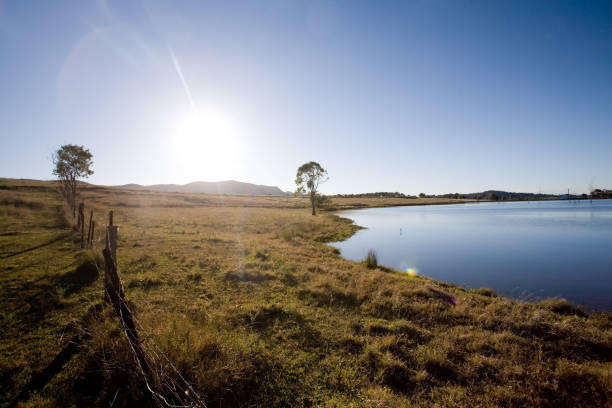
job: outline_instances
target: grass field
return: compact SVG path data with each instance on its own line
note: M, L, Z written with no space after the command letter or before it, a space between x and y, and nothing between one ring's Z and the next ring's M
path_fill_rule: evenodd
M489 289L470 290L420 277L414 277L382 267L368 269L365 264L344 260L327 242L348 238L359 227L326 211L311 217L308 202L302 198L219 196L157 192L88 186L81 190L87 213L93 208L98 225L105 225L107 211L113 209L119 230L118 264L127 296L142 326L143 344L160 349L210 407L363 407L369 407L612 406L612 315L605 313L588 314L560 300L548 300L535 304L495 296ZM102 227L96 230L95 251L80 250L76 233L70 227L72 220L54 183L0 179L0 406L146 406L152 403L136 370L128 346L109 307L104 308L101 277L94 264L101 265ZM335 198L332 209L411 204L434 204L461 200Z

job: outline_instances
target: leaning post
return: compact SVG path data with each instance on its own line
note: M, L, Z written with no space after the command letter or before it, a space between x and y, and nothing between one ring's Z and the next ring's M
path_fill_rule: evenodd
M109 211L109 224L106 229L106 244L103 253L105 261L105 275L104 279L105 293L105 300L111 304L119 320L125 334L133 350L135 359L142 371L143 375L147 381L150 377L150 370L143 351L132 313L128 306L125 296L124 290L118 273L116 253L117 243L117 227L113 225L113 212Z

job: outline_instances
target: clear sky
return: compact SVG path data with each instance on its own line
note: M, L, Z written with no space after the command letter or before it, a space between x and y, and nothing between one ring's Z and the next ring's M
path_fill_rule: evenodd
M178 1L0 1L0 177L51 179L50 153L63 143L84 144L94 153L93 183L112 185L130 183L150 184L233 179L293 189L296 168L313 159L328 169L331 179L321 188L324 193L398 191L411 194L479 191L489 189L536 192L586 192L590 186L612 188L612 1L372 1L309 1L291 0L198 2Z

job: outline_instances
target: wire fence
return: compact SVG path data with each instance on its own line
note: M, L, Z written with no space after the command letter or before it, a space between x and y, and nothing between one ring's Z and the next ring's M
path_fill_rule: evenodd
M105 230L105 246L102 252L104 259L104 294L105 302L111 305L118 319L123 333L128 343L137 370L143 381L154 403L159 407L182 408L205 408L206 404L193 387L156 343L148 331L140 322L132 311L128 303L118 271L116 254L118 229L113 223L113 212L110 210L108 224ZM94 229L95 224L93 209L90 213L88 237L86 243L84 231L85 220L84 205L80 204L79 209L78 231L81 235L81 246L94 249L96 240ZM101 266L94 258L95 265L100 275ZM113 406L118 394L118 390L109 405ZM102 232L98 230L98 243ZM143 338L148 339L144 343Z

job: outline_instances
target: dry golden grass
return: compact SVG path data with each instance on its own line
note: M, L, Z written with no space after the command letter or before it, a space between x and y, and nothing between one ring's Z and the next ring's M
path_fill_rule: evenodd
M424 278L415 278L381 267L369 270L365 264L344 260L327 242L349 237L358 227L328 212L312 218L305 198L213 196L92 187L82 190L87 207L94 209L99 226L105 223L106 212L113 208L119 229L118 263L128 298L143 326L145 346L157 345L211 406L320 406L324 407L467 406L610 406L612 339L612 319L609 314L586 314L556 300L533 304L496 296L489 290L468 290ZM75 236L62 220L65 211L51 183L0 180L0 203L5 196L46 204L43 208L22 209L19 217L7 212L0 227L0 276L2 332L0 373L3 406L19 401L24 406L107 406L116 398L113 406L150 405L116 321L109 310L102 310L102 286L89 266L96 255L78 254ZM383 205L405 199L333 199L337 208ZM97 229L96 251L101 250L101 229ZM69 339L78 343L77 349L67 346ZM447 300L449 296L457 299L456 306Z

